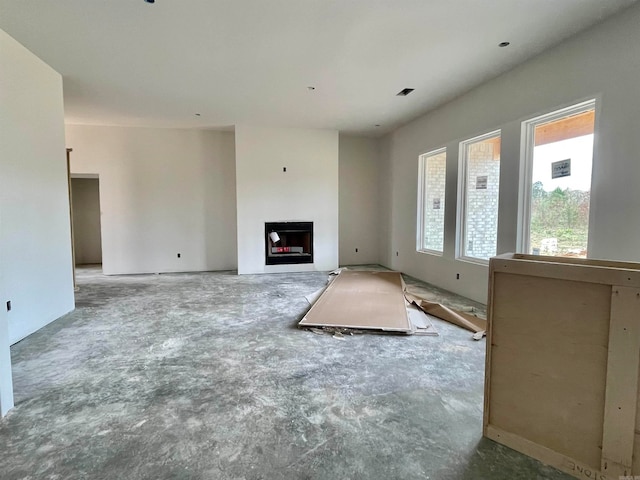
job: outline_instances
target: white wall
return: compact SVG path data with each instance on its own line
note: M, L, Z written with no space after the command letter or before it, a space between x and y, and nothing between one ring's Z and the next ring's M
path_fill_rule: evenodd
M236 129L236 174L237 208L238 268L240 274L291 271L320 270L334 270L338 264L338 131L323 130L274 128L239 125ZM264 250L264 222L314 221L314 264L288 265L265 265Z
M383 234L381 258L385 265L479 301L486 302L488 267L454 260L458 141L496 129L502 129L501 172L498 253L516 249L521 121L590 98L598 97L600 107L597 111L591 208L589 255L594 258L640 261L640 215L640 190L637 185L640 174L640 136L638 130L640 59L636 46L640 44L640 4L571 39L511 71L477 88L444 106L398 129L382 141L383 163L381 176L387 183L389 204ZM444 256L438 257L415 252L418 155L443 146L447 147L447 182Z
M71 256L69 210L64 130L62 88L62 77L2 31L0 35L1 46L0 105L0 263L4 276L4 283L1 288L3 300L12 300L12 310L9 314L9 338L14 342L33 332L74 308Z
M41 61L0 29L0 145L0 299L0 409L3 413L10 405L10 365L8 365L8 343L14 343L73 309L74 303L72 276L69 210L64 132L64 118L61 76ZM12 310L6 313L5 302L11 300Z
M12 377L10 342L8 332L8 327L7 316L3 311L0 315L0 417L4 416L14 405L14 401Z
M67 125L67 146L74 149L71 155L72 174L98 174L100 179L100 202L101 208L103 273L108 274L222 270L236 268L234 136L231 132L171 129L87 126Z
M379 183L378 141L372 138L351 136L340 134L339 140L339 265L351 265L379 263L379 225L381 224L379 200L380 196Z
M76 265L97 264L102 263L101 231L100 221L99 178L71 178L72 190L74 247L75 261Z

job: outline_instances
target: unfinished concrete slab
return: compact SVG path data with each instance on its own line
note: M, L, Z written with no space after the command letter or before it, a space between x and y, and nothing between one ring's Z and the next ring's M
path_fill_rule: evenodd
M0 474L3 480L54 478L75 479L428 479L432 480L487 479L565 479L570 478L525 456L482 438L484 341L474 342L466 330L438 320L439 337L363 335L338 340L296 328L309 305L304 297L326 283L326 273L311 273L237 276L234 272L103 277L98 271L80 271L77 310L12 347L16 406L0 423ZM471 304L405 277L407 284L455 307Z

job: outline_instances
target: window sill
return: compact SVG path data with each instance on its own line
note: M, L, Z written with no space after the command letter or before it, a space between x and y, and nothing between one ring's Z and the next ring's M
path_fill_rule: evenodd
M467 263L471 263L476 265L488 267L489 263L489 260L471 257L461 257L463 256L455 258L457 261L461 261Z
M417 253L429 255L433 256L442 257L444 252L440 251L424 249L422 250L419 249L418 248Z

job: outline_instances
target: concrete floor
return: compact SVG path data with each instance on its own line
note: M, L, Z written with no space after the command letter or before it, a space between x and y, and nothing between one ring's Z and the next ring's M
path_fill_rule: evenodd
M469 331L438 321L439 338L363 334L339 339L295 328L308 306L303 296L321 287L328 277L322 273L236 276L234 272L103 277L98 269L79 270L76 310L12 347L16 407L0 424L0 477L4 479L474 479L570 479L563 474L481 437L485 340L474 342ZM457 305L470 304L407 278L408 284Z

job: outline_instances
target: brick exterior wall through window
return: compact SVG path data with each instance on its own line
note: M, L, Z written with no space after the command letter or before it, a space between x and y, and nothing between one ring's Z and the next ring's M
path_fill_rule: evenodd
M496 137L471 144L467 146L467 176L465 218L465 235L463 247L464 256L482 259L487 259L496 255L497 241L498 206L500 170L500 138Z
M446 152L443 151L435 155L428 156L424 158L425 163L424 168L425 180L424 178L423 217L423 242L422 249L431 250L442 252L444 244L444 228L445 194L446 158Z

